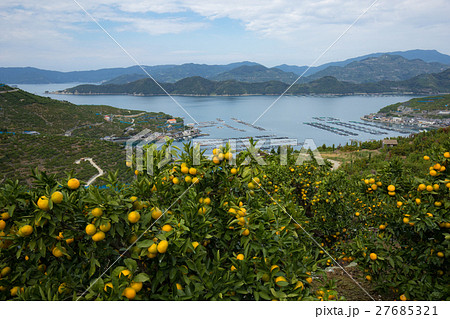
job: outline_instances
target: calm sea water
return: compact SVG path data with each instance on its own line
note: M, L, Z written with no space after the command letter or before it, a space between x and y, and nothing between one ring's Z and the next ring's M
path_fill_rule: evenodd
M225 139L229 138L268 135L297 139L300 144L306 139L313 139L317 146L324 144L336 146L354 140L363 141L401 135L394 131L384 135L374 135L353 130L359 136L342 136L306 125L303 123L315 121L312 117L330 117L337 118L344 122L353 121L360 121L360 117L366 114L374 112L387 105L411 99L414 96L357 96L335 97L285 96L278 100L255 124L265 129L264 132L236 122L231 118L235 118L252 124L276 99L276 96L218 97L196 97L174 96L175 100L185 109L187 113L170 98L166 96L145 97L118 95L79 96L73 95L53 95L44 93L71 87L78 83L62 84L18 85L18 87L35 94L72 102L78 104L108 105L128 109L148 111L164 112L184 119L186 123L200 122L213 121L217 122L216 117L224 120L226 124L245 131L243 132L226 127L223 123L218 123L212 127L201 128L201 132L210 134L207 138ZM338 128L349 130L343 126Z

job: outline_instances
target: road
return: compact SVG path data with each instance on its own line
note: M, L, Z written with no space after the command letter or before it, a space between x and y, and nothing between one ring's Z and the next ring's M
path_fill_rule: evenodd
M341 166L341 162L335 160L327 159L327 161L331 162L333 164L332 169L332 170L336 170Z
M18 89L12 89L14 90L4 91L0 91L0 94L8 93L12 92L16 92L20 90Z
M65 136L71 136L74 130L79 129L84 127L93 126L97 126L105 124L102 121L101 123L97 123L89 124L78 126L74 128L70 129L65 132Z
M92 166L98 170L98 174L95 175L89 179L86 185L86 186L90 186L97 178L103 175L104 175L104 171L94 162L92 158L82 158L74 162L77 164L80 164L82 160L83 161L88 161L90 162Z

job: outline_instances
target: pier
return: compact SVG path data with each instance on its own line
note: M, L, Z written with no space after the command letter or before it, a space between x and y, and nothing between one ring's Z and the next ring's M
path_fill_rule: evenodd
M406 134L410 134L415 132L412 130L399 129L392 127L387 127L382 125L378 125L370 123L366 123L354 121L349 121L352 123L358 124L365 125L382 129L389 131L400 132L398 133Z
M304 124L317 128L328 131L335 134L343 136L356 136L359 134L349 131L348 131L334 127L322 123L314 122L305 122L302 124Z
M241 120L234 118L230 118L233 120L238 123L248 126L261 131L265 131L265 129L261 127L254 125L250 123L245 122Z
M358 131L375 135L382 135L387 134L386 132L372 129L349 123L347 123L339 121L336 121L332 122L328 122L331 124L337 125L352 129Z

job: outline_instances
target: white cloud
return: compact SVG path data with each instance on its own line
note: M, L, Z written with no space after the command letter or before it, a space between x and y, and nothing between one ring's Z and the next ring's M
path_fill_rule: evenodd
M223 30L223 38L208 39L206 45L201 43L202 59L221 56L221 59L250 55L246 59L265 59L257 62L274 61L292 63L310 63L331 43L371 4L373 0L141 0L76 0L95 18L110 31L123 39L141 37L143 46L147 45L145 35L181 35L188 39L192 31L213 30L215 24L219 25L222 18L230 19L247 31L234 37L242 37L239 47L230 42L228 51L221 53L206 46L221 46L217 41L233 39L226 36L227 30ZM376 51L395 50L418 48L435 48L450 52L450 47L445 41L450 25L448 14L450 10L450 0L379 0L333 49L333 60ZM84 13L73 0L49 0L44 2L33 0L15 0L14 2L0 1L0 28L7 32L0 32L0 46L9 48L8 56L14 56L13 50L22 50L19 54L27 54L23 50L28 46L31 52L39 47L40 52L67 52L71 54L77 46L96 46L88 40L94 33L98 38L101 31ZM167 43L160 42L160 59L174 56L173 51L186 52L178 56L196 60L196 55L187 53L196 50L195 43L189 48L180 47L167 36ZM244 37L251 37L253 45L258 40L259 50L247 46ZM87 34L86 39L80 39L81 34ZM327 62L327 54L321 62Z
M373 2L373 0L300 0L296 1L286 0L169 0L163 1L159 0L77 0L82 6L96 18L119 22L127 23L132 26L138 26L141 31L153 34L153 25L161 23L169 34L183 32L183 24L186 32L203 27L205 24L176 17L167 17L167 15L192 12L202 17L212 20L222 18L228 18L240 21L247 30L268 37L288 36L300 31L316 29L325 29L331 25L338 26L347 26ZM404 24L413 26L447 23L448 13L450 9L450 1L444 0L429 0L425 2L421 0L399 0L395 1L379 0L375 6L360 20L360 25L368 24L372 27L381 24ZM43 2L32 0L17 0L13 3L1 3L0 8L7 12L13 7L23 7L22 12L32 12L36 17L45 16L50 21L59 21L67 23L72 23L78 21L87 21L74 1L49 1ZM166 14L160 18L147 18L142 16L147 13ZM157 34L164 34L162 28L158 28Z

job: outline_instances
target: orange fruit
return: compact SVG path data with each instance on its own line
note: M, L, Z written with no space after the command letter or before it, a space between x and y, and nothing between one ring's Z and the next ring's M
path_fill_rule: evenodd
M105 239L105 233L102 231L96 233L92 236L92 240L95 242L101 241Z
M113 286L111 282L110 283L106 283L104 287L104 291L107 292L109 287L112 291L113 287Z
M133 288L129 287L126 287L128 288L124 288L126 289L124 290L122 295L126 297L127 299L131 300L135 298L136 296L136 292Z
M236 257L237 260L244 260L244 258L245 258L243 254L238 254Z
M92 236L96 233L96 229L95 225L91 224L88 224L85 229L87 235Z
M161 217L162 216L162 212L159 208L155 207L154 206L151 210L151 214L152 218L156 220L157 219Z
M140 219L140 215L137 211L133 211L128 214L128 221L133 224L138 222Z
M155 254L156 256L157 252L157 244L156 243L152 244L148 249L148 252L151 254Z
M32 234L33 230L33 227L29 225L26 225L22 226L19 230L19 235L22 237L26 237Z
M301 288L302 291L304 289L304 285L303 282L299 281L298 281L294 289L294 290L300 288Z
M233 156L231 152L228 152L224 154L224 158L227 160L231 160Z
M42 210L47 211L50 209L49 206L49 201L47 197L45 196L41 196L38 201L37 203L38 207Z
M181 172L184 174L188 174L189 172L189 168L186 166L182 166L181 168Z
M388 191L390 192L394 192L396 189L394 185L389 185L387 188Z
M163 231L168 232L174 229L173 228L171 225L167 224L165 225L161 228L162 230Z
M73 178L69 180L67 184L68 188L72 190L75 190L79 188L80 184L79 180L75 178Z
M377 255L375 253L371 253L369 256L371 260L376 260L377 259Z
M131 277L131 271L127 269L125 269L120 272L122 273L119 273L119 278L123 275L129 278Z
M101 217L103 215L103 211L102 208L96 207L98 208L94 208L91 212L91 214L95 217Z
M106 224L99 225L101 226L99 227L102 232L108 232L111 228L111 223L109 222Z
M165 253L167 251L168 245L169 244L167 240L162 240L162 241L158 243L157 247L157 251L160 253Z
M137 293L142 289L143 285L143 283L141 282L132 282L130 286L130 288L134 289L136 292Z
M64 249L59 249L58 247L54 247L52 251L52 254L57 258L59 258L63 256L64 254Z
M57 191L55 192L51 195L51 199L53 203L58 204L60 204L63 200L63 194L61 192Z
M11 268L7 266L8 267L5 267L1 270L0 275L0 277L5 277L11 272Z

